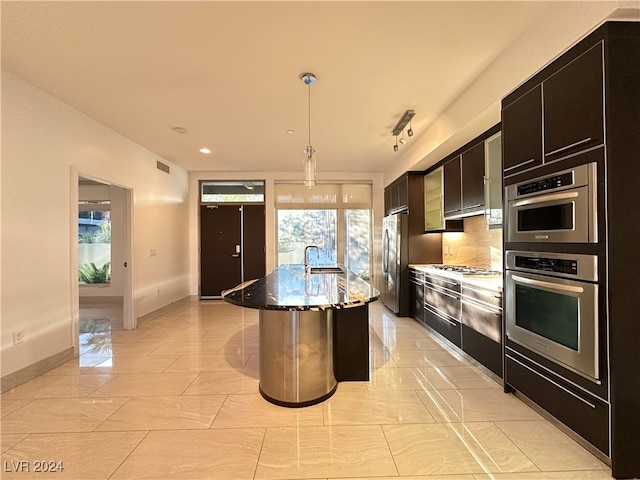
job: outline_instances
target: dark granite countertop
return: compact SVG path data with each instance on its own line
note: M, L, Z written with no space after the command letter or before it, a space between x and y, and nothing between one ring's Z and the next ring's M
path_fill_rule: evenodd
M379 298L380 292L368 283L353 273L348 271L343 267L344 273L306 273L303 264L288 264L280 266L264 277L246 282L222 293L223 297L227 302L237 305L250 308L276 310L322 310L346 308L360 306Z

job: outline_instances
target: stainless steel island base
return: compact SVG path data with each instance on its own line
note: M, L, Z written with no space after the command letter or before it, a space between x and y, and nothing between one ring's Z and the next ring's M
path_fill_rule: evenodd
M318 403L330 397L337 388L333 362L333 330L334 310L330 309L317 311L295 310L260 310L259 322L260 392L265 399L277 405L289 407L302 407Z

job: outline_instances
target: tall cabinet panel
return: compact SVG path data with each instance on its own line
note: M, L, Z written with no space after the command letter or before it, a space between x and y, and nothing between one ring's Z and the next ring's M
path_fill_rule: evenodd
M505 344L505 388L518 390L574 431L601 457L609 457L614 478L640 478L640 422L640 357L637 350L640 328L638 320L637 283L633 281L640 270L640 256L636 252L640 226L633 211L640 189L640 136L637 129L640 121L640 22L606 22L503 99L502 110L504 180L505 186L532 183L539 177L551 178L555 174L586 163L595 163L595 181L590 184L596 195L591 205L598 231L598 241L577 243L511 243L505 236L505 249L539 251L591 255L597 262L597 289L594 302L597 337L595 356L601 365L596 379L588 379L546 356L520 344L507 334ZM504 287L508 298L513 289L508 276ZM507 323L517 320L515 310L505 318ZM541 159L538 154L538 147L545 152Z

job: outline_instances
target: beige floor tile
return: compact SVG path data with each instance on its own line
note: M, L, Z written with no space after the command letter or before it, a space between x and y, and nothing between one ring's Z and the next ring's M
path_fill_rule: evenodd
M229 369L239 371L243 369L248 359L251 354L229 356L217 354L204 354L202 355L181 355L169 366L163 371L168 372L191 372L214 371L225 369Z
M183 430L177 430L165 432L157 431L150 432L130 456L124 462L111 478L131 480L136 479L146 479L161 480L165 479L198 480L208 479L213 480L252 479L254 474L264 436L264 429L254 428L249 429Z
M181 395L195 379L198 374L192 373L153 373L149 374L121 374L116 376L108 383L94 392L91 396L96 397L132 396Z
M255 378L259 378L260 371L259 368L259 354L253 353L248 355L249 356L242 370L244 374Z
M28 437L28 434L0 434L0 452L3 453L16 445L21 441Z
M499 473L508 472L538 472L539 470L533 462L492 422L478 422L476 423L451 424L459 438L472 453L485 472Z
M135 373L161 373L174 362L179 357L175 356L149 356L117 355L98 362L93 362L89 365L80 365L79 359L73 360L47 373L47 375L85 375Z
M347 477L380 475L395 476L397 472L380 426L328 426L324 427L302 427L268 428L254 479L294 479L328 477Z
M412 423L434 423L433 419L415 391L378 391L346 392L342 390L337 392L323 403L324 416L326 425L351 425L374 424Z
M405 476L399 477L395 476L391 477L381 477L377 476L365 477L349 477L349 480L475 480L474 475L471 474L467 475L431 475L425 476L421 475L417 476ZM336 479L330 479L333 480L347 480L347 478L338 478Z
M481 389L492 388L502 390L502 386L492 379L483 373L475 366L442 366L437 369L444 374L458 389Z
M391 354L387 349L382 351L378 350L379 351L370 351L369 359L370 363L370 369L374 370L384 368L397 368L398 365L393 358Z
M383 427L395 463L398 469L399 475L434 475L483 473L483 467L460 437L453 425L436 424L424 425L387 425Z
M475 480L612 480L611 470L601 470L599 471L574 471L552 472L537 472L517 473L495 474L475 474Z
M102 399L88 398L81 398L77 399L36 399L20 409L3 418L1 427L3 434L26 433L52 433L92 431L126 402L128 398L106 398Z
M451 366L468 366L471 364L460 355L452 351L442 350L414 351L397 351L392 353L393 358L399 367L421 366L430 367Z
M225 399L226 395L200 395L198 396L168 396L136 397L132 398L98 427L95 431L155 430L206 429L210 427Z
M189 342L166 342L154 349L152 355L170 356L219 354L224 345L222 341L218 343L194 341Z
M259 380L243 373L231 370L222 370L213 372L209 371L201 372L194 381L184 393L186 395L221 394L253 394L259 391Z
M0 397L0 413L2 417L4 417L24 406L29 403L32 399L12 399L2 396L4 397Z
M138 356L155 354L156 350L163 345L163 341L146 342L126 343L111 343L111 355L115 357L121 355L133 355Z
M74 398L87 396L101 387L115 377L111 375L66 375L64 376L42 375L3 394L3 400L10 399L57 398Z
M214 421L211 428L231 428L299 426L323 425L323 407L319 404L303 408L289 408L277 406L264 399L258 392L254 394L234 395L228 395Z
M495 421L526 420L541 420L541 417L521 401L511 394L506 394L500 389L492 388L488 389L446 390L419 392L420 397L437 422L472 422Z
M546 421L525 421L521 422L496 422L497 426L543 471L602 470L609 469L606 465L580 446L573 440Z
M368 390L415 390L456 388L456 385L435 367L401 367L395 368L379 369L372 372L370 380L367 384Z
M124 433L104 432L96 433L85 433L43 434L32 435L2 455L2 463L23 460L28 461L31 468L31 476L17 474L13 475L18 479L26 478L41 479L50 478L54 479L87 480L96 480L107 479L125 459L142 439L147 432L128 432ZM34 473L35 461L55 461L55 468L62 462L63 471L56 470L49 473ZM12 478L11 474L7 474L7 478Z

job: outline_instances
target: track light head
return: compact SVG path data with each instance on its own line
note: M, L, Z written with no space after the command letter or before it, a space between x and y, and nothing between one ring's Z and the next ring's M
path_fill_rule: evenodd
M408 137L412 137L414 134L414 133L411 127L407 130L407 135Z
M393 147L394 152L397 152L399 147L398 146L396 143Z
M399 141L399 143L403 145L406 144L407 140L403 137L401 137Z

